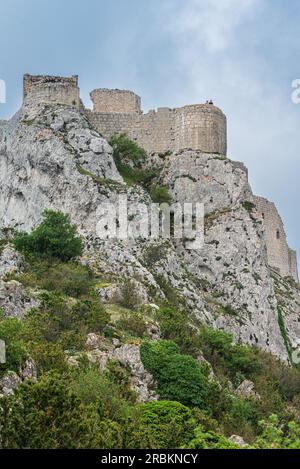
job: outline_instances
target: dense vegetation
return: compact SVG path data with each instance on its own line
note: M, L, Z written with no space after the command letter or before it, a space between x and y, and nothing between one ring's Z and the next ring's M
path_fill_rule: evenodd
M155 183L155 181L159 174L159 169L154 167L150 171L148 168L144 169L143 164L146 159L146 152L134 142L128 138L126 134L114 135L109 142L113 149L114 160L118 170L124 179L125 182L130 185L141 185L149 194L154 203L172 203L172 198L167 188Z
M159 303L159 310L151 311L137 305L134 282L123 282L122 297L114 299L117 304L102 305L95 291L110 280L82 265L76 258L82 251L82 242L70 220L62 214L47 211L41 225L29 235L22 234L15 238L14 245L25 255L26 263L24 273L11 275L6 279L16 279L26 287L37 289L40 306L32 310L22 319L0 316L0 337L7 343L7 363L0 366L0 377L12 371L18 372L29 356L37 365L38 380L23 382L12 395L0 399L0 447L6 448L238 448L228 438L233 434L241 435L251 448L300 448L300 375L298 370L286 366L272 356L257 349L234 343L231 335L202 325L192 318L188 321L186 312L171 302ZM159 400L142 404L137 402L137 396L131 388L131 370L117 361L110 360L102 372L90 358L86 345L86 335L91 332L100 334L104 349L111 346L113 338L123 343L139 344L143 364L156 380ZM239 396L234 390L246 379L252 380L259 398ZM159 323L162 338L156 342L150 339L147 328L148 321ZM154 256L148 252L146 257L150 263Z

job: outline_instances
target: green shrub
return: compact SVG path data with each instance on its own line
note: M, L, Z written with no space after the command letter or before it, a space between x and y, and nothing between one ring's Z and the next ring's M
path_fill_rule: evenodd
M162 306L157 314L157 318L160 325L162 338L174 341L180 348L181 352L195 356L199 353L200 341L198 331L191 327L187 319L187 314L170 306Z
M162 340L158 342L144 342L141 347L141 359L146 369L151 373L158 383L158 391L162 399L175 400L187 406L196 406L210 411L207 405L207 399L209 392L209 384L207 379L196 360L187 355L181 355L178 347L174 342Z
M87 326L89 332L95 332L102 333L104 329L110 321L110 317L109 313L105 310L104 306L100 303L98 298L90 299L85 301L84 303L87 308L87 313L85 317L85 323Z
M125 159L130 160L135 163L145 159L147 155L145 150L137 145L134 141L130 140L126 134L121 134L119 135L115 135L110 139L109 143L113 148L114 154L114 158L116 162L120 162Z
M13 396L2 400L0 406L1 446L5 449L30 448L34 449L84 448L92 448L97 446L101 440L99 433L99 419L96 412L89 412L83 406L78 398L69 389L63 378L55 374L45 375L36 383L25 383L20 386Z
M191 440L184 448L187 449L240 449L240 447L230 441L222 435L212 431L205 431L202 426L198 426L194 432L194 436Z
M205 357L214 367L222 369L225 373L228 373L233 380L237 373L241 374L250 375L254 373L258 373L261 369L261 365L254 350L244 345L234 343L232 335L223 331L214 329L207 327L201 327L200 332L200 342L201 348Z
M177 402L169 401L151 402L138 406L135 418L131 423L126 440L126 447L135 449L140 448L166 449L179 448L188 443L193 436L196 426L196 422L190 409Z
M2 311L0 309L0 339L5 342L6 350L6 364L0 364L0 375L9 370L12 371L18 372L22 364L26 359L28 355L28 351L25 343L22 338L23 322L16 318L5 318Z
M16 249L28 256L32 255L41 258L59 259L63 261L67 261L81 255L83 250L83 241L77 234L77 230L76 226L71 224L69 215L64 214L61 212L56 212L52 210L44 210L42 223L29 234L21 233L16 236L13 242Z
M256 207L256 206L253 202L249 201L244 201L243 200L242 205L245 209L246 210L250 213L252 213L252 212Z
M29 312L23 322L22 338L28 346L30 354L36 362L40 373L54 369L64 370L66 367L66 359L65 350L76 352L84 349L87 335L90 332L102 333L102 332L110 320L110 316L96 297L91 297L84 301L70 301L58 292L52 293L45 293L40 296L41 301L41 305L39 309L34 309Z
M172 202L172 197L167 188L168 187L160 186L154 186L150 188L149 193L151 198L154 203L162 204L163 203L171 204Z
M40 260L33 258L27 264L24 272L18 275L14 274L7 277L10 279L15 279L25 286L35 288L37 287L41 289L55 292L59 292L76 298L88 296L94 284L94 277L92 271L86 266L70 261L66 263L58 261Z
M300 449L300 427L294 422L290 422L285 428L281 423L279 418L276 414L272 414L267 421L263 420L259 423L262 429L262 433L257 440L254 446L257 449Z
M141 337L145 334L147 330L147 326L145 320L144 322L143 316L139 313L134 312L126 313L128 312L122 314L121 318L117 321L116 326L123 331L127 332L128 333L133 336L140 337Z
M122 306L128 309L134 309L140 304L141 300L137 290L137 287L134 281L130 280L125 280L122 284L120 288L120 295L118 295L115 299L116 302Z

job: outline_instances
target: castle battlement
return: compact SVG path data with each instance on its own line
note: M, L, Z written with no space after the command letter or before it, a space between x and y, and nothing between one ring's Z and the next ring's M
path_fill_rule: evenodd
M73 106L79 108L81 103L79 95L78 76L67 77L38 75L36 76L25 74L23 80L23 106L33 113L45 104L59 104Z
M116 90L100 89L92 92L91 97L93 104L93 111L87 111L87 116L92 124L104 137L108 139L115 134L125 133L148 152L164 153L168 151L179 151L185 149L199 150L205 152L226 155L227 149L227 128L226 117L222 111L210 102L203 104L195 104L173 109L163 107L145 113L141 112L141 98L131 91L125 90Z
M141 99L134 91L102 88L92 91L90 95L93 103L93 110L85 109L80 99L78 83L78 76L66 77L38 75L34 76L26 74L24 78L24 93L23 108L27 116L34 115L44 104L57 104L75 107L84 112L91 125L106 139L116 134L126 133L128 137L135 141L149 153L163 153L188 149L217 154L226 155L227 151L227 123L225 114L209 100L203 104L194 104L172 109L164 107L144 113L141 109ZM270 266L276 269L284 276L291 276L298 283L297 255L288 245L283 223L275 205L262 197L255 197L256 205L264 221L264 226L268 261ZM240 166L242 163L234 163Z
M128 90L110 89L102 88L92 91L90 94L94 107L93 108L93 112L106 113L141 113L141 98L133 92Z
M297 257L296 252L290 248L288 244L283 222L274 203L262 197L255 197L255 202L258 209L262 216L264 224L267 249L268 259L269 265L274 268L283 276L291 276L298 284L299 280L298 278Z
M141 98L132 91L115 89L100 88L91 92L91 97L93 104L93 110L85 110L86 116L95 129L108 139L115 134L125 133L147 151L161 153L186 149L198 150L209 153L215 153L226 155L227 149L227 132L226 117L222 111L210 102L203 104L195 104L173 109L162 107L143 114L141 107ZM23 107L29 115L34 115L44 104L57 104L73 106L84 111L80 98L78 83L78 76L66 77L40 75L36 76L25 74L24 79Z

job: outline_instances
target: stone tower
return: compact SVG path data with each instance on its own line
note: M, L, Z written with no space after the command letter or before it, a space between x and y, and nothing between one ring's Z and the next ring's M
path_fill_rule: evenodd
M79 108L81 104L79 95L78 76L67 77L51 76L38 75L36 76L25 74L23 80L23 106L30 114L39 110L42 105L49 104L62 104Z
M87 116L92 124L107 140L114 134L125 133L148 152L164 153L168 151L179 151L185 149L199 150L205 152L226 155L227 151L227 128L226 117L221 110L209 102L202 104L190 105L175 109L165 108L160 108L156 111L150 111L145 114L141 111L141 98L130 90L115 90L102 88L92 91L91 96L93 104L93 111L87 111Z
M255 202L258 209L262 216L264 223L267 249L268 261L270 266L278 270L279 273L283 276L291 276L298 284L299 280L298 278L297 257L296 252L289 247L286 236L282 220L274 203L262 197L255 197Z

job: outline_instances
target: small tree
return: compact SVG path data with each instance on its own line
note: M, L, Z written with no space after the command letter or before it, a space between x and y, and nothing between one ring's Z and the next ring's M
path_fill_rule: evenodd
M147 155L144 149L137 145L137 143L129 139L125 133L120 135L115 135L110 139L109 144L113 147L114 153L114 158L117 163L123 161L121 160L132 161L133 163L137 163L141 161L141 160L145 160Z
M25 255L32 255L45 258L50 258L59 259L63 261L67 261L82 254L83 248L83 240L77 234L77 227L71 224L69 215L51 210L45 210L43 214L43 220L41 224L29 234L25 233L21 233L16 236L14 240L14 247Z

